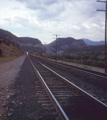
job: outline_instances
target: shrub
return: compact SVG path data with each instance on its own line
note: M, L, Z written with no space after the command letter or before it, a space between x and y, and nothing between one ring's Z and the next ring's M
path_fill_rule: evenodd
M0 48L0 58L2 55L2 50Z
M100 61L98 61L97 64L98 67L100 67L104 68L105 64L104 62Z

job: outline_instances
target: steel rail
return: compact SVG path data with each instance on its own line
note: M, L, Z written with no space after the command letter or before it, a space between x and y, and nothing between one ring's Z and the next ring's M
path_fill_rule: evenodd
M36 60L37 62L52 72L64 80L68 83L72 85L83 93L89 97L90 97L102 105L107 108L107 105L96 98L90 94L79 87L65 78L59 74L49 68L43 64Z
M90 74L101 78L107 79L107 77L103 76L104 75L107 75L107 74L103 73L98 73L100 72L93 71L83 68L82 68L75 66L69 65L62 63L48 60L45 61L53 62L53 63L61 65L66 67L73 68L71 69L82 71L82 72ZM103 75L97 75L99 74L103 74Z
M68 116L66 114L58 102L57 99L56 99L51 91L44 80L39 72L34 65L30 58L28 57L34 69L37 74L38 77L42 82L48 92L52 99L53 101L54 99L54 102L57 106L61 115L63 116L64 120L69 120Z
M47 61L51 63L57 64L61 66L67 67L72 69L81 71L82 72L96 76L104 79L107 79L107 74L106 73L102 73L100 72L87 69L78 67L76 66L70 65L63 63L61 63L57 61L58 62L47 59L45 59L45 61ZM41 59L43 59L42 57ZM34 56L33 55L33 57L34 57Z
M64 65L70 67L71 68L72 67L72 69L77 69L85 73L91 74L96 76L99 77L106 79L107 79L107 77L101 75L95 74L97 73L91 73L95 71L92 71L88 70L81 68L80 68L73 66L69 66L64 64ZM62 65L63 65L63 64L62 64Z

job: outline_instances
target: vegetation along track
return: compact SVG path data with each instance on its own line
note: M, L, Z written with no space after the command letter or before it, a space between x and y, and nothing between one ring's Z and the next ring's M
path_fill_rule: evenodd
M102 120L100 119L106 120L107 118L106 111L107 113L107 105L102 102L91 95L77 86L73 84L73 83L69 81L65 78L61 76L57 73L53 71L47 67L43 64L42 64L35 59L35 58L30 56L31 62L32 60L33 67L34 65L39 72L41 77L38 77L43 79L45 79L44 80L52 93L58 102L61 106L62 110L64 110L65 118L63 119L78 120L93 120L97 119L98 120ZM60 112L57 113L61 114ZM56 106L55 108L57 108Z

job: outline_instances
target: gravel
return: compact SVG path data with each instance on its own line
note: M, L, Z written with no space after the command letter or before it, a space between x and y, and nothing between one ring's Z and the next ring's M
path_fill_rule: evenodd
M44 111L44 110L41 103L38 103L39 96L35 93L37 93L35 82L37 79L37 77L36 77L33 69L28 59L29 58L26 58L24 63L23 64L21 68L21 72L20 70L19 72L15 80L15 81L10 87L11 90L15 93L8 98L8 103L6 105L7 110L4 116L4 120L43 120L41 119L46 120L50 120L50 118L45 117L47 116L40 115L47 110ZM51 120L53 120L52 118Z
M9 89L9 87L13 82L14 84L15 78L20 70L21 70L20 68L22 65L25 59L25 55L23 56L22 56L18 58L6 63L0 64L0 120L2 120L3 115L6 109L6 107L5 107L7 103L7 99L13 94L15 93Z

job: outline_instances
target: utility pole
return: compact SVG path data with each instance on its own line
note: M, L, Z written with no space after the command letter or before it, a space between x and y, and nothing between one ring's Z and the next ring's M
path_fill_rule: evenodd
M56 35L56 62L57 60L57 36L61 36L57 34L54 34L55 37Z
M42 42L44 43L44 48L43 55L45 59L46 56L46 45L45 47L46 42Z
M105 11L105 73L107 73L107 0L101 0L103 1L97 0L97 2L104 2L106 5L106 10L99 10L99 9L96 11Z

